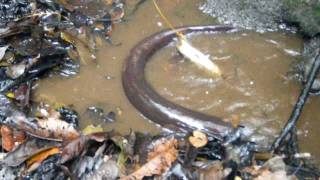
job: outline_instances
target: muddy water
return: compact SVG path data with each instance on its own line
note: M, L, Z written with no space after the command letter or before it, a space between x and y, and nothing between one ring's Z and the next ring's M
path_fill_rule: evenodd
M223 77L218 79L209 76L178 54L173 45L158 51L153 61L149 62L146 70L149 81L158 92L165 97L183 106L210 114L225 118L227 121L238 120L243 124L250 127L257 128L255 134L259 134L265 136L272 136L276 135L278 129L273 127L282 127L284 122L288 117L296 100L298 89L296 85L286 80L286 74L294 56L292 56L300 51L301 43L297 37L278 34L259 34L251 32L239 32L230 34L194 35L189 37L193 45L197 47L211 56L223 72ZM256 142L258 137L260 139L263 137L255 135L254 138Z
M183 106L223 117L227 120L238 119L243 123L255 127L259 127L256 132L263 132L262 134L274 135L284 123L288 117L299 92L299 86L285 77L293 58L300 58L295 54L301 52L302 40L296 35L286 35L282 33L273 33L259 34L251 32L240 32L234 34L218 36L206 35L193 35L189 37L195 46L210 55L217 62L224 72L223 78L217 80L209 77L195 66L179 56L174 48L170 46L159 51L148 65L147 70L148 79L157 91L165 97ZM165 28L162 20L156 12L151 1L147 1L134 13L126 18L125 22L116 25L112 36L113 43L121 43L121 46L103 45L97 55L97 61L86 60L87 64L81 66L80 74L72 78L54 77L40 81L35 97L39 99L48 99L72 106L82 115L81 127L91 124L100 124L106 129L116 129L121 132L126 133L131 129L139 131L158 132L158 128L138 113L128 101L124 94L121 83L121 70L126 57L133 46L146 37ZM187 1L175 0L163 0L159 2L167 16L172 20L175 25L210 24L215 23L212 18L202 14L198 9L200 0ZM305 113L301 126L303 131L302 136L310 141L316 138L317 134L316 122L320 117L315 117L320 102L319 98L314 98L307 107L310 113ZM93 120L83 115L89 105L100 107L107 111L113 111L117 113L117 122L109 124ZM302 143L307 150L316 153L319 146L318 141L314 143Z

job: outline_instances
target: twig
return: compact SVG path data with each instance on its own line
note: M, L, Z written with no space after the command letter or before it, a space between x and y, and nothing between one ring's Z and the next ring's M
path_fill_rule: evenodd
M308 75L307 82L305 86L301 92L292 112L290 117L285 126L280 134L275 140L272 145L270 149L271 152L273 152L279 148L279 147L287 136L292 130L295 127L298 120L300 116L304 106L309 96L309 93L312 87L314 81L317 75L320 68L320 51L319 51L312 65L312 67Z

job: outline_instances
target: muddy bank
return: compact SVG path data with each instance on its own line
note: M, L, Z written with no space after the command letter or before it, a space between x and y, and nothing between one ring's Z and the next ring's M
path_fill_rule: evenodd
M311 37L320 33L320 2L315 0L311 1L303 0L264 0L260 1L252 0L239 0L241 1L233 0L228 1L218 0L207 0L201 7L202 11L212 16L217 18L220 23L227 24L232 24L238 27L249 29L254 29L260 32L269 31L276 31L282 29L291 29L288 27L296 25L300 30L304 34Z
M297 65L298 67L297 71L300 72L303 81L305 81L306 75L309 71L311 65L320 46L320 42L318 37L320 32L320 2L316 0L306 1L308 0L270 0L266 1L244 0L239 1L235 0L228 1L218 0L208 0L199 8L205 13L209 14L217 19L220 23L229 24L246 29L252 29L259 32L274 31L280 31L278 30L295 32L296 31L304 35L305 42L302 61ZM318 90L319 86L319 77L313 88Z

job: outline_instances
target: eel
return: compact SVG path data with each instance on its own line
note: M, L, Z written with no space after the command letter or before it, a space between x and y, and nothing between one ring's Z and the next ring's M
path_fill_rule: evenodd
M237 30L231 26L211 25L206 25L204 26L186 26L178 28L175 30L166 30L155 34L147 38L132 48L125 62L122 72L122 85L126 95L132 105L144 116L153 122L167 129L180 132L185 133L195 130L200 130L220 140L224 139L234 131L234 129L231 124L224 121L221 118L201 113L181 106L171 102L158 94L148 83L145 78L145 70L146 64L156 51L172 42L177 37L176 32L180 32L184 34L197 33L227 33Z

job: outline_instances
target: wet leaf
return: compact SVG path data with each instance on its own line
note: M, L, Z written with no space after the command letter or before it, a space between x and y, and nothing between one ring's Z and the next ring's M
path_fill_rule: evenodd
M173 162L177 159L178 153L177 148L176 150L177 144L177 140L173 138L169 139L163 138L156 141L153 146L153 149L149 152L148 157L148 162L136 171L126 177L120 179L124 180L137 179L141 179L146 176L159 175L168 170L171 166Z
M61 38L65 41L71 44L75 44L74 36L73 38L70 34L70 33L65 32L61 32L60 35Z
M86 135L82 135L75 139L71 141L66 145L62 148L62 150L61 159L59 160L62 164L76 157L77 157L85 151L86 145L88 145L89 140L93 140L98 142L102 142L106 140L106 133L92 133L94 134Z
M52 141L43 140L34 138L34 139L26 141L20 145L15 149L7 154L3 161L6 165L11 166L18 166L25 161L36 154L50 148L59 146L60 144L56 142Z
M194 147L199 148L204 146L208 143L208 139L206 135L207 134L205 134L200 131L194 131L192 136L189 137L189 141Z
M102 164L96 169L92 172L84 175L83 179L91 179L98 180L102 179L113 180L117 178L119 176L120 172L119 168L116 162L116 161L113 160L109 158L104 158Z
M62 180L68 179L68 177L64 174L69 170L65 167L66 168L62 168L62 166L57 164L58 160L59 160L60 156L59 154L54 154L56 155L53 155L44 160L33 172L28 174L28 177L29 175L30 179L39 180L45 180L49 179Z
M41 127L40 128L47 130L51 135L53 137L64 140L70 140L75 138L79 136L79 132L75 129L73 124L68 123L60 119L60 113L56 111L52 110L49 115L43 119L38 119L38 120L37 124Z
M89 141L89 137L87 136L81 136L76 139L75 139L70 142L65 146L62 149L62 155L60 160L58 161L62 164L80 155L85 148L85 144Z
M75 138L79 136L79 132L75 129L73 125L59 119L60 115L58 112L54 111L49 114L45 117L39 118L29 118L25 116L25 114L19 111L11 104L8 106L0 107L0 112L7 118L1 119L1 123L25 132L33 136L44 139L55 140L55 141L70 140Z
M41 162L43 161L49 157L49 156L60 153L60 149L58 147L55 147L48 149L38 153L39 154L37 154L33 156L29 159L26 162L27 167L30 168L30 166L31 166L36 163L39 164L43 163Z
M98 132L103 132L103 127L102 129L101 125L95 126L91 124L92 125L89 125L85 128L82 130L82 132L85 136L86 135Z
M2 46L4 47L0 47L0 62L2 60L6 52L6 50L7 50L9 46Z

